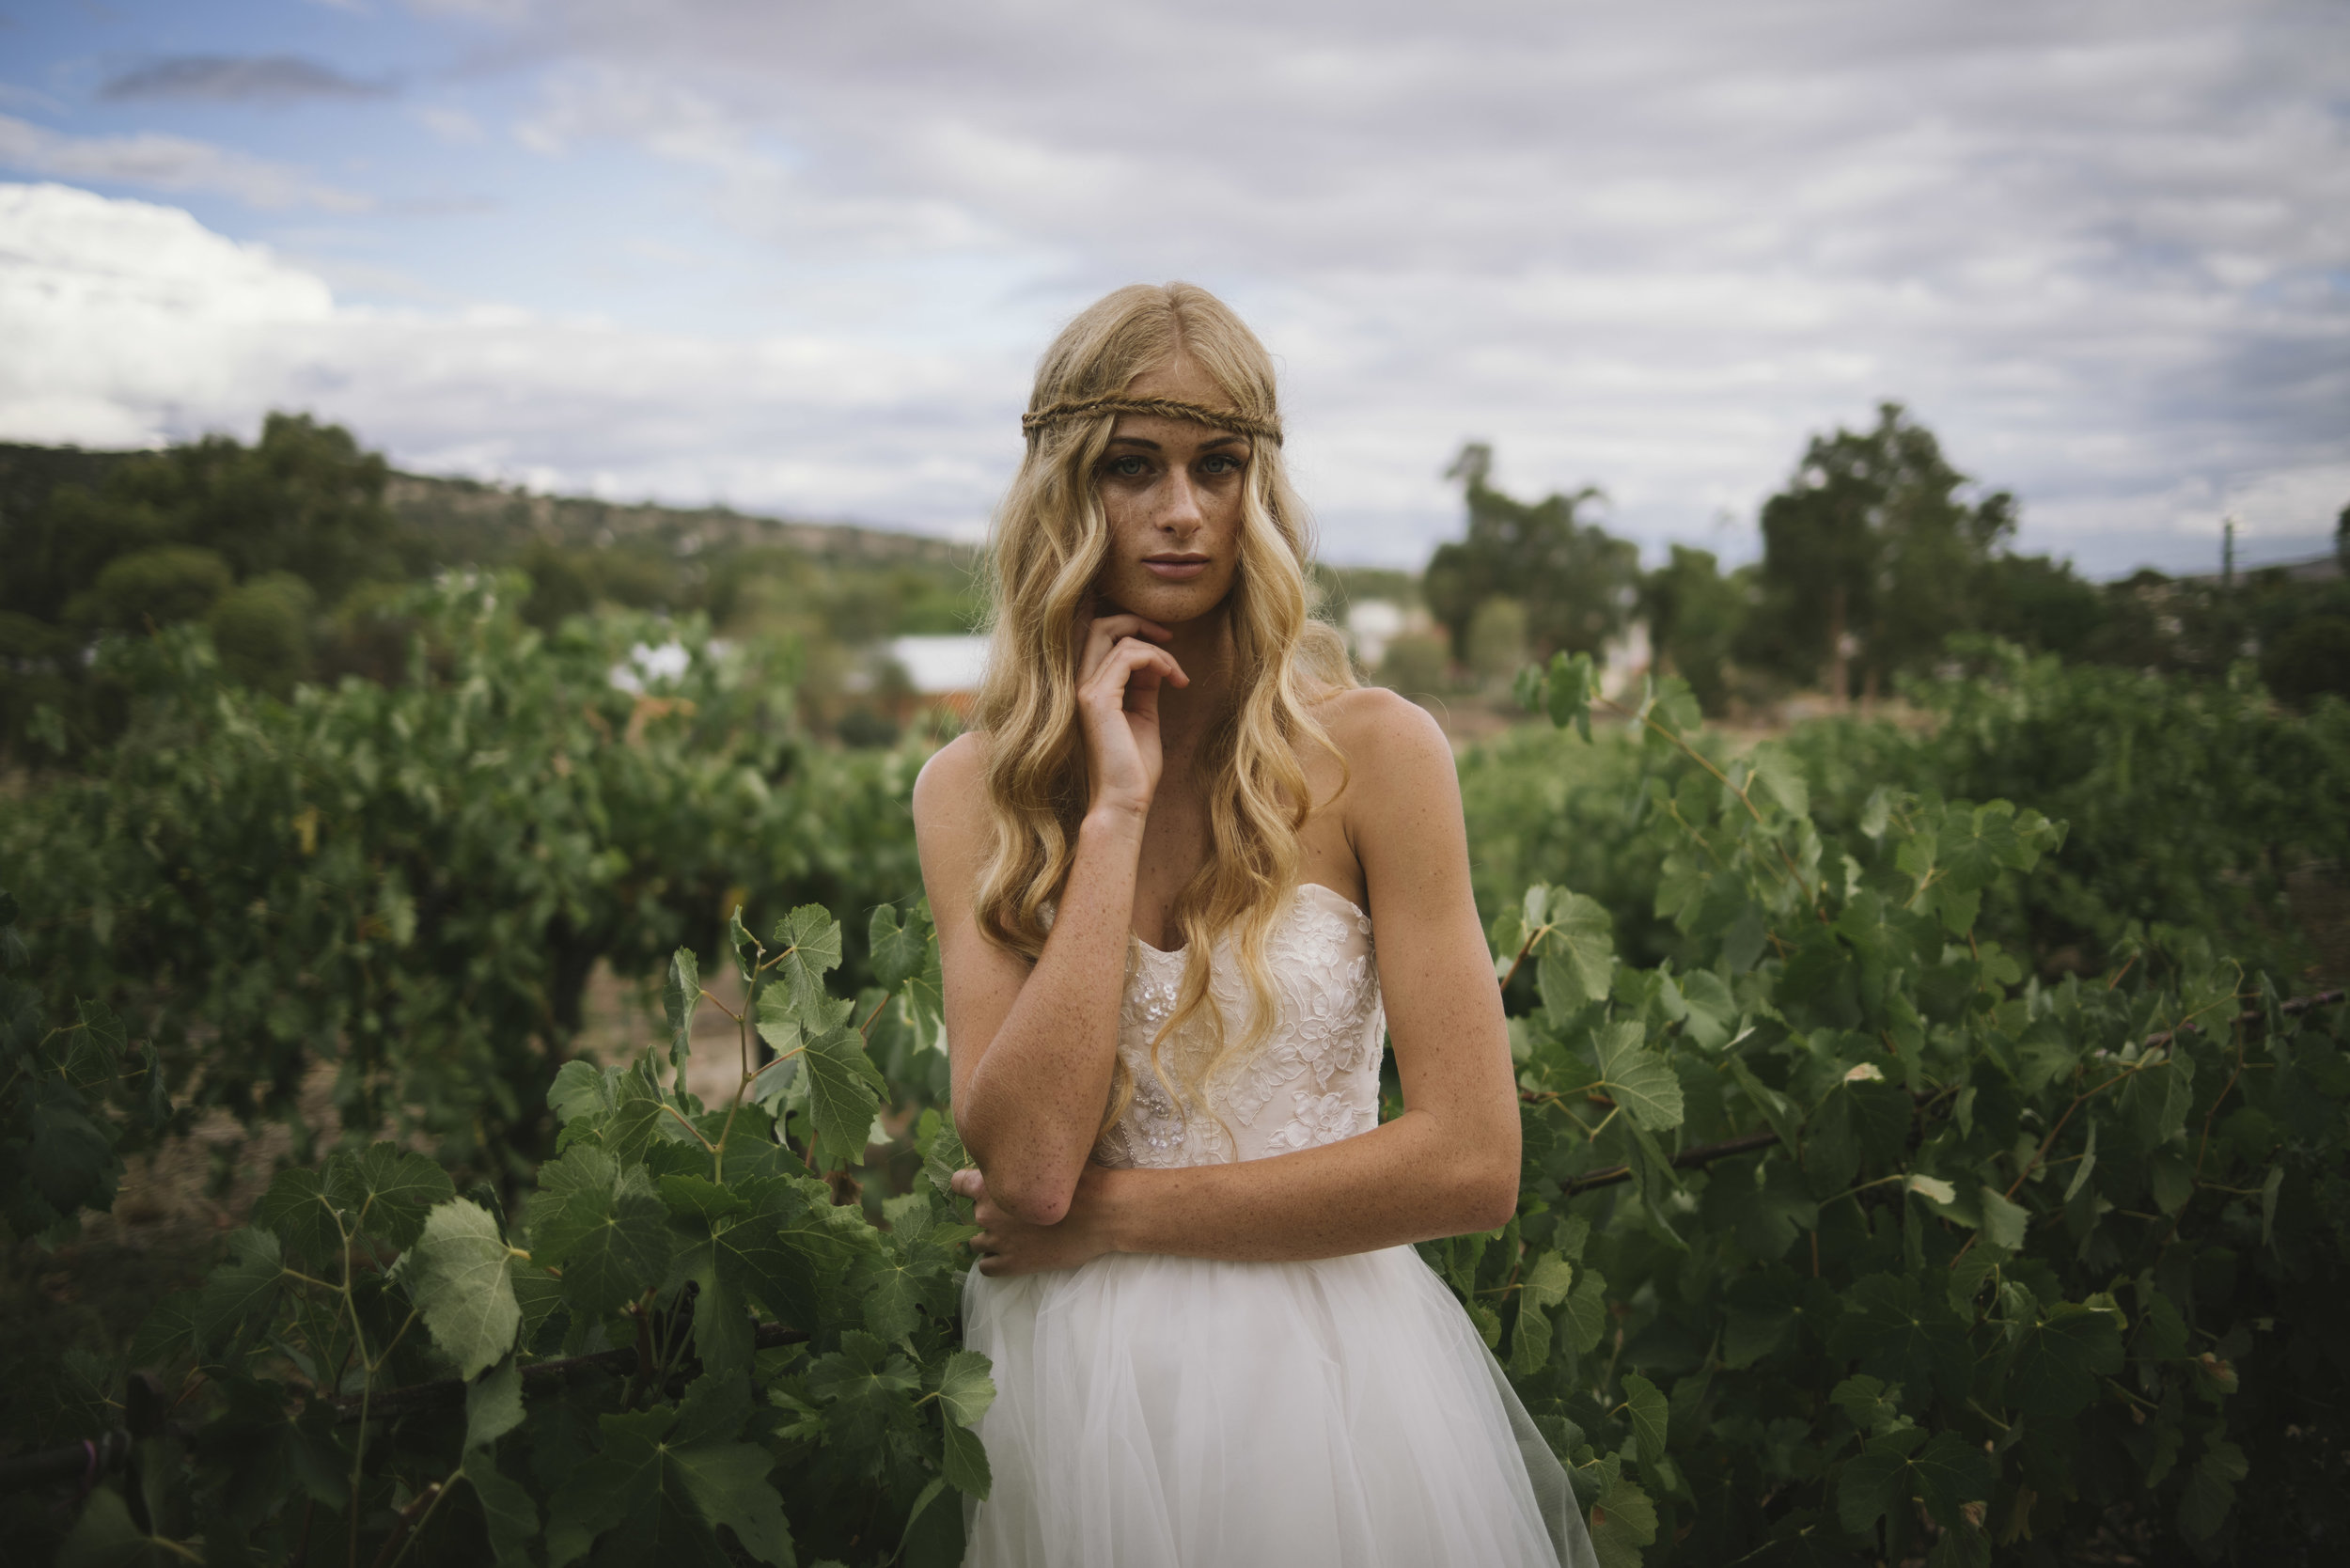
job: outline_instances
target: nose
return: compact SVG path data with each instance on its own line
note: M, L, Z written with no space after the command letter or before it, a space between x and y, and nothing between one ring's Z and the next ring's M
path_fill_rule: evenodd
M1162 504L1155 521L1158 527L1181 536L1187 536L1198 530L1205 523L1198 488L1192 476L1185 468L1178 467L1169 474Z

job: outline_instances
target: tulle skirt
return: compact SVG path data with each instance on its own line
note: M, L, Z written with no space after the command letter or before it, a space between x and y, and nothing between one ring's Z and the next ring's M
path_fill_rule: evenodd
M1323 1261L1264 1263L1113 1253L1073 1270L995 1280L972 1273L964 1298L966 1344L991 1357L998 1396L980 1427L993 1471L992 1495L970 1514L966 1568L1499 1568L1503 1565L1581 1568L1594 1560L1564 1475L1459 1304L1409 1247Z

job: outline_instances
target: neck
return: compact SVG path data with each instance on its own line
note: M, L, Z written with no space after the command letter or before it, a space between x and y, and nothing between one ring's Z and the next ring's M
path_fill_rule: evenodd
M1179 688L1164 685L1158 695L1162 740L1170 756L1187 754L1197 737L1231 698L1233 676L1229 621L1222 607L1194 620L1171 625L1172 639L1166 645L1190 679L1190 685Z

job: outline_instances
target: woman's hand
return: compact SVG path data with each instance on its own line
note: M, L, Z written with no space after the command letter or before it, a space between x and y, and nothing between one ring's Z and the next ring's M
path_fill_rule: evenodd
M1066 1216L1048 1227L1029 1224L1017 1218L989 1200L984 1175L975 1168L957 1171L950 1182L953 1192L975 1200L975 1217L981 1230L971 1241L981 1275L999 1277L1074 1268L1093 1258L1117 1249L1111 1243L1104 1191L1108 1173L1089 1163L1081 1176Z
M1157 696L1162 682L1187 686L1188 678L1171 653L1155 644L1172 636L1167 627L1121 612L1081 622L1077 697L1091 790L1089 810L1106 808L1133 813L1137 822L1147 816L1163 769Z

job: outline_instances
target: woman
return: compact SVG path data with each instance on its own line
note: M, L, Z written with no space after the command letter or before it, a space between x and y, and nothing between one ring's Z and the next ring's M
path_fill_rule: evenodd
M923 870L941 940L956 1121L979 1168L957 1176L981 1224L965 1305L967 1342L992 1358L999 1395L981 1426L995 1483L972 1519L969 1564L992 1565L1550 1564L1590 1557L1563 1478L1460 1307L1406 1244L1505 1224L1516 1200L1520 1134L1502 1011L1472 901L1457 784L1447 743L1423 712L1386 692L1355 687L1333 632L1309 620L1304 511L1284 478L1272 364L1247 327L1206 291L1182 284L1119 290L1075 319L1044 355L1025 423L1027 453L996 524L995 647L972 730L932 759L914 793ZM1377 1124L1384 1008L1407 1108Z

